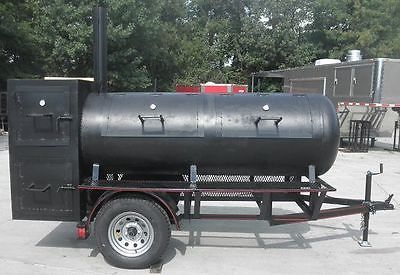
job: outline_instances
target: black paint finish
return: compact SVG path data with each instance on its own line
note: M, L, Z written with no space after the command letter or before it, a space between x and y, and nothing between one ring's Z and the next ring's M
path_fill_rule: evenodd
M85 166L89 167L94 163L99 163L101 168L115 172L126 172L146 174L176 174L187 173L190 165L197 165L199 174L289 175L290 176L307 175L308 165L316 165L317 176L325 173L332 165L336 157L339 139L339 125L334 107L326 97L317 95L259 94L233 95L125 93L111 93L107 94L90 94L84 107L81 130L81 151Z
M9 131L10 175L11 183L12 211L14 219L75 221L80 219L81 206L79 193L77 187L82 177L79 156L79 135L81 111L83 103L90 90L90 84L74 80L62 81L27 80L10 80L8 83Z
M13 219L78 220L85 216L88 204L84 193L79 193L77 186L91 175L92 164L100 164L100 171L111 173L127 173L148 178L166 179L174 175L188 174L190 165L196 165L198 174L228 174L298 176L307 175L309 165L315 165L317 175L323 174L330 168L336 157L339 138L339 128L335 109L328 99L319 95L258 94L234 95L128 93L104 93L90 92L93 84L75 80L56 81L34 80L10 80L8 84L10 129L9 137Z

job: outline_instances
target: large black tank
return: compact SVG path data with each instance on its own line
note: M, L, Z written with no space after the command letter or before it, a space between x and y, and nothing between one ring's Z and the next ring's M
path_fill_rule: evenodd
M83 109L81 128L81 150L84 163L88 166L96 162L106 170L154 175L159 174L180 174L188 172L190 165L196 164L199 173L208 174L279 175L307 175L308 165L315 165L317 175L325 173L331 166L336 158L339 140L339 127L336 113L331 101L322 95L260 94L243 94L239 95L227 94L216 95L198 94L148 93L116 93L96 94L92 93L87 99Z

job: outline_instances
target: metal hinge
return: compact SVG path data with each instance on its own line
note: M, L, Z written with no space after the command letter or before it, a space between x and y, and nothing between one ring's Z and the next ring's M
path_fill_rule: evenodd
M57 120L72 120L73 118L71 114L64 114L59 116L58 115Z
M58 187L57 192L59 192L61 190L67 190L72 191L77 189L71 184L67 184L65 185L59 186L59 189Z

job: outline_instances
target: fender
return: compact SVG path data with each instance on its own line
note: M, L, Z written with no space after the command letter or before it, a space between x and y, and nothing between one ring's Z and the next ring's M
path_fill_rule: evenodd
M86 222L86 226L89 228L90 223L94 220L94 218L99 210L100 210L101 206L112 198L123 194L134 194L143 195L146 197L150 198L156 202L166 211L168 215L173 221L177 229L177 230L181 230L179 220L176 214L173 210L171 206L160 196L154 193L148 192L136 192L116 191L105 191L99 198L96 202L90 213Z

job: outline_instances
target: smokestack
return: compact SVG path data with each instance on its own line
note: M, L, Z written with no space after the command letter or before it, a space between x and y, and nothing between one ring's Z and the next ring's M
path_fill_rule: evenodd
M94 68L96 88L99 93L107 93L107 37L106 33L107 29L107 15L105 7L96 7L94 11L94 20L93 24L94 38Z

